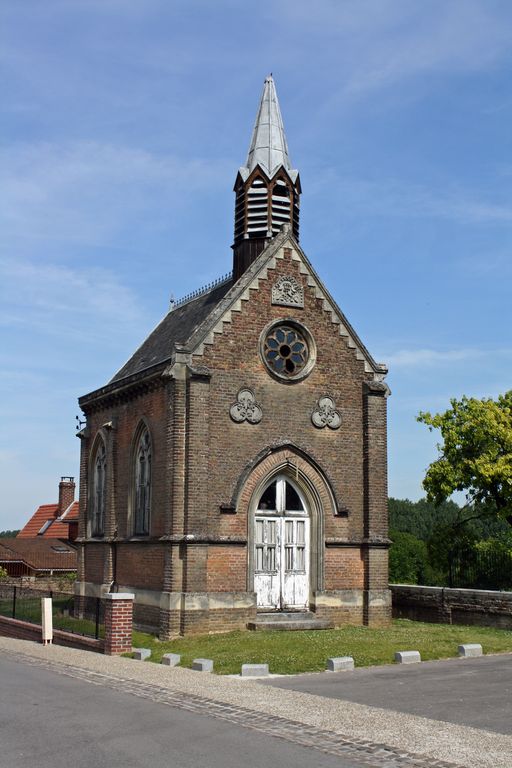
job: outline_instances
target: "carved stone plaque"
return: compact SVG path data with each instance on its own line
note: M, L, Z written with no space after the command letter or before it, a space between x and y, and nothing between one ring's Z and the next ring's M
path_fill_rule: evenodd
M314 426L320 429L326 426L333 430L338 429L341 425L341 418L340 414L336 409L335 403L333 399L327 396L322 396L317 402L316 407L311 416L312 422Z
M237 400L230 408L230 415L233 421L240 423L246 421L252 424L256 424L260 422L262 417L262 411L259 405L256 403L254 394L249 388L241 388L237 395Z
M272 304L295 307L304 307L304 293L302 285L292 276L283 275L272 285Z

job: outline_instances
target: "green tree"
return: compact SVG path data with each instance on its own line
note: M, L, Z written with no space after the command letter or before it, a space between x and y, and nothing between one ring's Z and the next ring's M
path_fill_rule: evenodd
M390 531L390 536L393 542L389 554L389 579L391 583L425 584L430 581L427 546L425 542L420 540L408 532Z
M414 502L407 499L402 499L388 498L389 522L390 529L408 533L424 541L428 541L435 527L440 524L450 523L458 519L460 508L456 503L450 500L438 506L424 498Z
M429 501L439 504L445 501L456 491L466 492L467 505L462 509L472 512L470 516L460 519L458 526L464 525L471 519L485 515L496 514L512 525L512 390L494 400L490 398L481 400L464 396L460 400L452 399L450 408L443 413L435 414L420 412L417 420L427 425L430 430L439 429L443 440L438 446L439 456L428 468L423 483Z
M13 538L17 536L17 535L20 531L20 529L16 529L18 530L8 530L0 531L0 538Z

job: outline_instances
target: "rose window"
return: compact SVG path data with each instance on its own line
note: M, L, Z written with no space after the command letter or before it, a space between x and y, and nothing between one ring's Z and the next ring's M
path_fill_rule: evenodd
M309 347L306 339L299 329L289 325L278 325L271 328L267 333L264 339L262 352L264 360L270 370L281 377L290 378L298 377L302 373L306 373L305 369L309 361Z

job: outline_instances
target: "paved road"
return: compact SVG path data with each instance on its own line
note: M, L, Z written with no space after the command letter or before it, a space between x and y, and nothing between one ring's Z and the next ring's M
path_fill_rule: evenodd
M123 766L208 768L278 764L300 766L321 765L349 768L512 768L512 736L423 717L336 698L327 697L219 676L86 652L59 646L45 646L0 636L0 768L67 768L71 765L117 768Z
M315 694L325 697L340 699L426 717L437 720L480 728L504 734L512 734L512 654L507 654L469 659L445 660L406 666L391 665L382 667L356 669L352 672L310 674L285 678L275 678L265 683L276 687Z
M113 690L100 684L93 685L83 680L62 676L46 669L20 662L0 660L1 693L0 698L0 768L135 768L238 768L257 764L259 768L310 768L314 762L315 768L361 768L366 762L347 760L226 722Z

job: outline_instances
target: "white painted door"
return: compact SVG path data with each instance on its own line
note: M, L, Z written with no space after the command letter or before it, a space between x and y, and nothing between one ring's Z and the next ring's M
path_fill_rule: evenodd
M309 529L310 523L305 503L298 491L288 479L280 476L265 489L259 500L254 523L254 588L257 595L257 607L271 610L304 610L308 608L309 592Z

